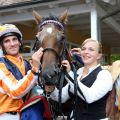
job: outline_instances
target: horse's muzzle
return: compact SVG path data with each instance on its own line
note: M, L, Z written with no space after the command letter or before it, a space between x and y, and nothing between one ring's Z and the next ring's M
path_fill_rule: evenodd
M59 79L59 75L60 69L57 67L51 66L51 67L43 69L41 72L41 79L44 85L56 85L57 84Z

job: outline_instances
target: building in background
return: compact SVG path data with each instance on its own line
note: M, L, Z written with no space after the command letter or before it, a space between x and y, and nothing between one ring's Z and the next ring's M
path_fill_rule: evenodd
M89 37L91 37L102 42L103 48L104 57L103 58L103 64L107 64L111 62L110 60L110 56L113 55L120 55L120 0L0 0L0 24L5 23L12 23L17 25L21 30L23 34L24 38L24 51L23 55L27 58L29 58L33 52L32 48L35 38L36 32L37 34L36 28L37 26L35 22L34 17L32 14L32 11L35 10L41 15L44 16L48 16L51 11L54 15L58 15L66 9L68 9L69 13L69 17L67 27L68 48L75 47L79 47L83 40Z

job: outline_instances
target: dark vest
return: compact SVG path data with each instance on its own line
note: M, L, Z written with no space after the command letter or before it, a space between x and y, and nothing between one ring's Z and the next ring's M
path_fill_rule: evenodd
M106 105L106 101L109 93L106 94L106 95L97 101L94 102L89 104L83 100L79 97L77 97L76 110L75 109L76 120L99 120L105 118L106 118L106 114L105 109ZM93 83L94 83L96 79L98 74L102 69L101 67L97 67L96 69L92 71L89 75L81 80L82 83L88 87L91 87ZM74 97L75 96L71 93L70 92L70 96ZM103 80L102 82L104 82Z

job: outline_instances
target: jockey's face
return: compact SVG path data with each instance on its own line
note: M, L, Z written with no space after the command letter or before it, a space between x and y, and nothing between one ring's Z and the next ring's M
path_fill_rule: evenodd
M5 51L7 55L18 56L19 54L19 52L21 44L16 36L7 36L9 37L5 37L3 40L3 46Z

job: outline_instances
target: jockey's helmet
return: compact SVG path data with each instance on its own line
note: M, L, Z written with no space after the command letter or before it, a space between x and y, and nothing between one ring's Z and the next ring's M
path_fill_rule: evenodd
M12 36L17 36L19 41L21 42L22 38L22 33L20 31L15 25L11 24L3 24L5 25L0 25L0 43L5 37Z
M5 37L12 36L16 36L21 44L20 49L21 52L22 50L22 33L20 31L15 25L11 24L3 24L5 25L0 25L0 44L2 48L3 52L3 54L7 54L5 49L3 45L3 40Z

